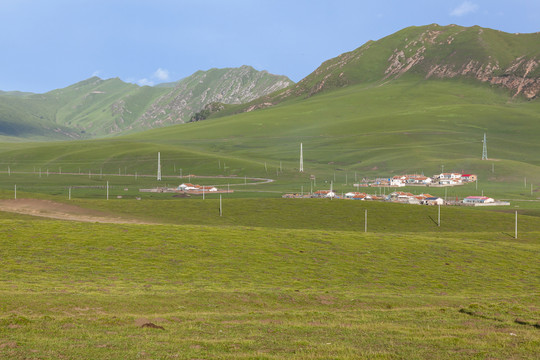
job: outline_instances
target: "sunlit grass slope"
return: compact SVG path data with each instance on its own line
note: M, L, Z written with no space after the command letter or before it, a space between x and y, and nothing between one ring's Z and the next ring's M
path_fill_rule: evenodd
M112 225L2 219L0 230L0 279L0 357L13 359L42 358L60 358L81 359L172 358L347 359L369 358L398 359L536 358L539 345L535 324L539 321L539 232L530 232L515 240L496 231L449 233L392 233L245 227ZM144 323L152 323L164 329L142 328ZM402 214L396 217L397 222L404 220Z
M121 168L131 173L155 173L158 150L167 168L182 168L198 174L231 174L241 176L264 176L275 173L280 166L291 180L298 167L300 141L304 146L304 166L306 173L324 177L336 171L340 174L356 172L362 176L388 176L401 173L423 173L430 175L442 171L476 172L484 179L491 178L496 181L516 181L524 177L535 178L540 177L539 162L540 144L537 140L540 129L540 104L535 101L510 100L505 92L471 82L453 81L428 81L409 79L383 86L355 86L305 100L297 100L264 110L150 131L120 138L97 141L44 144L27 144L27 148L10 151L4 146L2 150L1 166L28 171L37 167L62 168L65 172L78 170L116 172ZM488 136L488 155L491 161L481 161L483 133Z

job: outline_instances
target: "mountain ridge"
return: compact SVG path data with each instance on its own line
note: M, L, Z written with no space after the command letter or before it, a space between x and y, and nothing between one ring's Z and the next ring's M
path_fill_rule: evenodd
M151 87L125 83L117 78L104 80L93 77L64 88L41 94L0 93L0 135L24 136L25 131L17 131L17 116L32 134L48 128L44 136L74 138L91 138L117 135L186 122L193 118L200 119L207 117L206 105L222 103L229 105L212 107L221 111L210 111L209 118L257 110L295 99L299 100L344 87L362 84L369 86L382 86L399 80L430 81L457 79L474 82L506 91L509 99L535 100L540 92L540 33L512 34L479 26L465 27L452 24L444 26L432 24L424 26L411 26L375 41L370 40L358 48L323 62L317 69L296 84L284 76L273 75L245 65L239 68L210 69L196 72L191 76L172 83Z
M326 91L359 84L370 84L381 86L401 78L413 77L419 80L452 79L462 78L477 81L496 87L507 89L511 98L522 97L531 100L537 98L540 88L540 33L512 34L479 26L465 27L453 24L443 26L436 24L408 27L375 41L371 40L353 50L339 55L324 62L310 74L289 88L262 98L234 111L239 112L247 112L271 106L295 98L307 98Z
M205 72L201 70L188 77L176 82L174 87L148 87L124 82L118 78L103 79L94 76L63 88L40 94L12 92L0 92L0 135L37 139L58 139L63 137L67 139L90 138L116 135L163 126L188 122L192 115L203 109L208 103L217 101L227 104L238 104L252 100L281 88L287 87L293 82L285 76L272 75L265 71L259 71L249 66L243 66L239 68L211 69Z

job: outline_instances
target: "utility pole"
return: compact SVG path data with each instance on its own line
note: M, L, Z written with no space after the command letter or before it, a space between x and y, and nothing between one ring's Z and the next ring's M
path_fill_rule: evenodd
M365 232L367 232L367 223L368 211L369 210L365 209Z
M219 215L221 218L222 214L222 195L220 194L219 210Z
M516 209L515 214L515 239L519 238L518 237L518 213Z
M438 225L440 228L441 223L440 214L440 203L438 206Z
M109 200L109 183L107 180L106 189L106 199Z
M482 160L488 160L487 153L487 144L486 133L484 133L483 145Z
M160 156L160 152L158 152L158 165L157 176L157 180L160 181L162 180L161 169Z
M14 198L16 201L17 197L17 186L15 183L14 190Z
M303 145L301 142L300 147L300 165L299 172L304 172L303 163Z

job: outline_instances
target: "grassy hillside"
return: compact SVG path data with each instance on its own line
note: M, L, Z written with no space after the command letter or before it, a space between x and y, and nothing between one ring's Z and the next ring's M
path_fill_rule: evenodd
M364 358L467 359L475 357L535 359L539 347L536 325L539 320L538 271L539 232L529 229L516 240L496 228L459 230L459 224L450 225L441 232L362 231L352 222L338 231L330 229L314 230L288 228L293 218L269 228L210 225L161 226L85 224L23 218L1 214L0 249L2 256L0 290L1 316L0 357L15 359L50 357L123 359L128 358L202 358L319 359L334 358L351 359ZM485 213L485 224L512 223L513 215ZM386 214L394 213L393 225L410 223L409 213L387 209ZM298 208L295 216L312 211L312 203L286 202ZM178 217L199 216L188 209L178 207ZM257 218L263 221L268 213L263 208L259 214L248 214L247 220ZM157 210L164 204L157 202L146 206L147 213ZM320 214L310 219L313 226L324 217ZM225 212L225 217L245 217L246 213L235 215ZM141 327L148 322L163 328Z
M425 26L414 26L406 28L376 41L370 41L356 49L326 61L309 75L296 84L286 89L261 98L249 104L232 109L225 113L248 111L277 104L298 97L307 98L320 93L358 84L382 86L396 80L406 78L443 79L460 79L487 83L505 90L507 95L535 99L540 91L540 69L539 65L540 51L540 37L539 33L525 34L512 34L479 26L465 27L455 25L441 26L436 23Z
M268 187L278 186L284 191L310 187L309 175L315 175L319 181L317 187L329 187L329 183L352 185L355 178L387 176L403 173L424 173L430 176L441 171L470 172L480 174L481 189L505 190L501 183L516 183L516 192L526 177L537 189L540 174L537 136L540 132L539 103L520 100L509 101L505 93L480 84L455 80L409 80L398 81L383 87L351 87L305 100L291 101L280 106L260 111L151 131L141 134L106 140L20 145L11 151L9 145L2 148L1 170L35 171L39 168L55 171L94 173L127 174L155 174L157 170L157 151L161 152L164 176L180 175L179 169L183 169L183 174L252 176L277 178L279 182ZM304 174L297 173L300 141L304 147ZM484 131L488 139L488 161L481 161L482 142Z
M190 116L204 108L206 104L217 101L228 104L246 102L287 86L292 83L288 78L259 71L247 66L239 68L215 69L200 71L170 86L157 87L139 86L124 82L117 78L105 80L93 77L62 89L54 90L44 94L0 92L0 135L30 139L64 139L101 137L127 133L189 121Z

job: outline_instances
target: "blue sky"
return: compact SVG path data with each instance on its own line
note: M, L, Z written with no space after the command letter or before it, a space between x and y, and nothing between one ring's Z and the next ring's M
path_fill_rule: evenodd
M408 0L349 1L343 0L147 0L0 0L0 90L9 91L13 90L43 92L67 86L95 75L104 78L116 77L142 85L178 80L198 70L248 65L277 74L287 75L294 81L299 81L318 67L323 61L359 47L368 40L376 40L409 26L436 23L443 25L452 24L467 26L478 25L508 32L530 33L540 31L540 0Z

